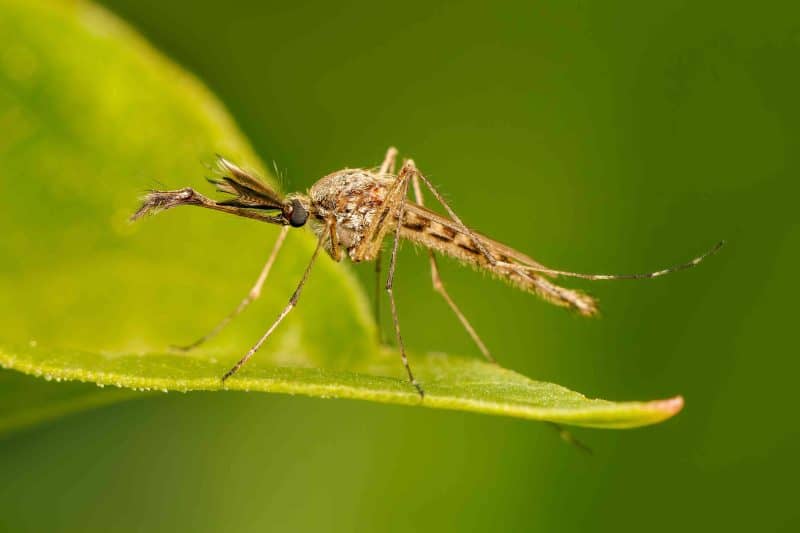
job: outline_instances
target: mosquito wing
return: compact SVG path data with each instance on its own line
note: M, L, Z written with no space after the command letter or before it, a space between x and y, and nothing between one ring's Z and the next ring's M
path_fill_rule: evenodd
M591 316L597 313L596 301L590 296L580 291L562 287L548 280L546 276L553 274L540 272L547 269L528 256L514 249L478 233L471 232L498 263L492 264L474 243L473 238L463 225L419 205L408 203L406 207L400 233L403 238L416 242L432 250L449 256L487 272L521 289L534 294L553 304L573 309L585 316Z
M451 245L455 247L454 251L461 250L466 253L479 254L479 250L475 246L469 234L463 226L448 218L420 205L409 203L405 207L407 214L404 220L404 229L415 231L427 235L441 245L436 247ZM545 268L538 262L521 252L472 230L471 231L497 260L527 266ZM448 255L453 255L443 250L439 250Z

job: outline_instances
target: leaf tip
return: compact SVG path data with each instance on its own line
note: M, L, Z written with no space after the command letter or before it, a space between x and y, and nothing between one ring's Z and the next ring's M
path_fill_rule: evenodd
M681 411L684 406L684 398L679 395L668 399L652 401L651 405L654 409L663 413L668 417L672 417Z

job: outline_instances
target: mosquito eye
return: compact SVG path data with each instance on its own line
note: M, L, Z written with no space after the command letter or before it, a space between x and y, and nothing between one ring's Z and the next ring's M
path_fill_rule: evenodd
M308 218L308 212L302 205L299 201L293 199L292 204L292 211L289 218L289 222L292 227L302 227L306 222Z

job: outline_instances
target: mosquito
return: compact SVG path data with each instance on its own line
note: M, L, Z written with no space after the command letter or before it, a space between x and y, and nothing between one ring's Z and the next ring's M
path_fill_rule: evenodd
M468 320L446 290L440 275L436 254L446 255L460 262L486 271L520 289L534 294L555 305L572 309L585 316L597 314L596 301L586 293L557 285L551 279L559 276L596 280L653 278L693 267L720 249L724 241L689 262L653 272L632 275L586 274L548 268L522 253L475 231L466 226L433 184L419 170L412 159L405 159L399 171L395 173L398 151L393 147L388 150L380 167L373 169L344 169L321 178L305 193L293 193L283 197L254 175L218 155L219 178L208 179L221 192L231 196L225 201L215 201L190 188L167 191L151 190L143 199L142 205L130 218L134 221L146 215L184 205L192 205L282 226L268 259L255 283L239 305L208 333L189 345L175 347L186 352L210 340L258 298L290 228L300 228L308 224L317 238L316 246L297 286L287 304L264 334L240 360L221 377L223 383L240 370L260 348L296 305L314 264L323 248L334 261L340 262L346 256L354 263L375 261L379 288L381 276L381 252L387 236L392 242L387 277L384 287L389 297L396 340L403 365L409 380L421 397L425 395L409 364L400 330L399 318L393 290L399 243L402 238L428 249L433 289L439 293L487 360L495 364L495 359ZM440 215L424 206L422 184L444 208L448 216ZM413 190L414 202L408 199L409 184Z

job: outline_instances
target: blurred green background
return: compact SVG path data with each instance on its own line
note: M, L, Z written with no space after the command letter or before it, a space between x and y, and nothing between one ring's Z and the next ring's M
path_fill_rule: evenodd
M590 458L563 444L546 425L510 419L372 404L256 394L172 394L71 416L0 442L0 529L310 531L557 530L798 530L796 437L793 388L799 364L793 331L800 228L795 210L800 136L800 11L796 3L590 2L308 3L108 0L104 4L136 27L160 49L201 78L225 102L264 160L277 162L288 189L301 189L335 168L377 164L390 143L414 158L468 223L554 267L596 272L637 272L683 261L724 237L730 246L696 270L648 282L580 283L602 301L600 320L582 319L445 261L445 283L500 361L509 368L595 396L623 400L685 395L687 406L677 418L659 426L631 431L575 431L595 452ZM406 342L414 349L479 355L431 287L425 256L406 246L401 255L396 289ZM371 265L354 267L368 291L372 286ZM258 265L262 253L238 259Z

